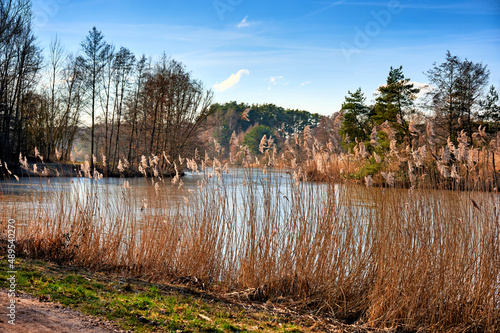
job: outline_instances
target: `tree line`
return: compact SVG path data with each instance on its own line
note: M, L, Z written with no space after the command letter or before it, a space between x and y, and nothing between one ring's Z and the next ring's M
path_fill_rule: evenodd
M66 53L57 37L51 41L48 51L48 59L43 59L43 50L38 47L31 25L32 16L30 0L1 0L0 16L0 118L0 160L10 162L17 162L20 156L32 156L36 147L37 157L45 162L76 159L74 147L78 144L84 148L92 170L99 163L99 169L107 173L115 173L119 165L126 165L131 168L138 164L143 156L165 156L161 163L168 171L168 157L193 154L199 143L198 134L209 114L212 101L212 92L206 89L201 81L195 79L182 63L165 55L154 61L144 55L137 57L126 47L117 47L105 41L104 34L94 26L81 42L81 50L78 54Z
M481 125L487 133L497 133L500 120L500 108L498 104L499 98L498 93L492 84L487 90L490 73L486 65L454 56L448 50L444 62L440 64L435 63L426 73L431 86L424 92L404 75L402 66L398 68L391 67L386 82L378 88L378 94L373 105L366 105L366 98L360 88L353 92L349 91L341 108L344 117L340 132L344 148L353 147L357 142L370 141L374 128L383 124L388 124L396 130L397 143L412 145L412 127L422 126L426 121L431 121L438 137L441 142L445 142L449 139L456 144L459 134L464 131L472 143L473 135ZM421 96L417 102L419 92Z
M210 130L207 137L214 139L216 143L222 149L223 157L228 157L230 152L231 141L236 139L241 144L249 148L250 152L255 155L259 155L259 145L261 140L264 135L268 138L273 137L278 147L283 143L287 137L291 137L295 133L301 133L307 125L312 128L317 127L321 120L322 116L316 113L311 113L305 110L289 109L278 106L269 103L260 105L256 104L238 103L234 101L222 104L216 103L212 105L210 115L207 120Z
M34 110L33 105L47 102L39 99L39 94L34 93L42 63L41 49L36 45L36 39L31 26L31 2L21 0L0 0L0 135L0 160L5 161L10 161L31 143L35 142L40 134L37 130L37 125L45 119ZM26 133L32 133L28 137Z

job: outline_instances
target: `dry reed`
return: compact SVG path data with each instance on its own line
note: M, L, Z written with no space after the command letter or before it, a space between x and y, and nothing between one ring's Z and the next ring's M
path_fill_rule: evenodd
M499 197L492 193L388 189L384 190L332 183L318 184L296 181L285 174L275 175L264 171L244 169L244 184L233 184L238 178L216 177L221 170L205 170L197 190L186 195L185 200L173 204L165 201L165 186L161 180L148 178L150 185L147 197L138 199L132 189L124 188L109 194L99 186L82 185L77 181L69 192L54 185L49 193L33 195L31 201L15 204L6 194L2 194L2 234L4 238L7 218L14 218L28 225L19 231L18 245L25 255L98 270L120 271L127 275L187 284L257 301L281 303L294 309L332 317L347 323L355 322L370 327L399 327L412 330L467 331L496 332L500 326L500 214Z

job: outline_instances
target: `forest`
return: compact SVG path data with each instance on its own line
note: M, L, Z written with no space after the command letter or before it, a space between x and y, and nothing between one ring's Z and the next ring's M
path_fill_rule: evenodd
M181 63L164 55L154 63L144 55L138 58L126 47L116 48L104 41L104 35L94 27L81 43L80 54L65 53L61 43L55 36L48 49L48 59L43 59L43 52L37 45L30 23L29 2L2 2L1 52L0 57L2 71L0 97L2 110L0 157L3 161L15 162L23 156L34 157L46 162L62 160L76 162L79 150L89 148L84 152L92 170L98 159L106 172L116 170L121 158L132 167L140 154L146 156L168 150L174 157L198 144L196 135L208 116L213 94L191 75Z

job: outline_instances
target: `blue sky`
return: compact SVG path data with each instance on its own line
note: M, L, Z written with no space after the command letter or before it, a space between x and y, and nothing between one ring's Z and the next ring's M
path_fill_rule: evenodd
M185 64L195 78L202 80L207 87L214 90L216 102L236 101L250 103L273 103L285 107L302 109L327 115L339 110L347 92L361 87L369 102L378 86L385 82L390 66L402 66L406 76L419 83L428 83L424 72L431 68L434 62L443 63L447 49L459 57L487 64L491 72L490 81L500 91L500 0L455 1L429 0L346 1L196 0L187 1L155 0L33 0L36 28L41 46L47 48L51 40L56 34L68 52L78 52L80 43L94 25L102 31L106 40L118 47L125 45L137 55L145 54L156 58L164 52Z

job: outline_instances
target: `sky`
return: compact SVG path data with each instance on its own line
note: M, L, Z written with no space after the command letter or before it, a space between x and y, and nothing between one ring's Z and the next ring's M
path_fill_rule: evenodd
M287 108L304 110L329 116L339 110L348 92L361 88L370 103L377 88L385 82L391 66L396 67L402 66L406 77L419 84L428 84L428 79L424 72L445 61L447 49L454 55L487 65L490 72L490 83L500 90L500 1L496 0L388 0L288 1L276 0L175 0L33 0L34 24L40 46L46 50L55 35L61 41L66 51L76 53L80 52L80 43L94 26L103 33L107 42L119 47L127 47L138 56L144 54L156 59L164 53L182 62L195 78L203 81L206 88L214 90L214 101L221 103L233 101L255 104L272 103Z

